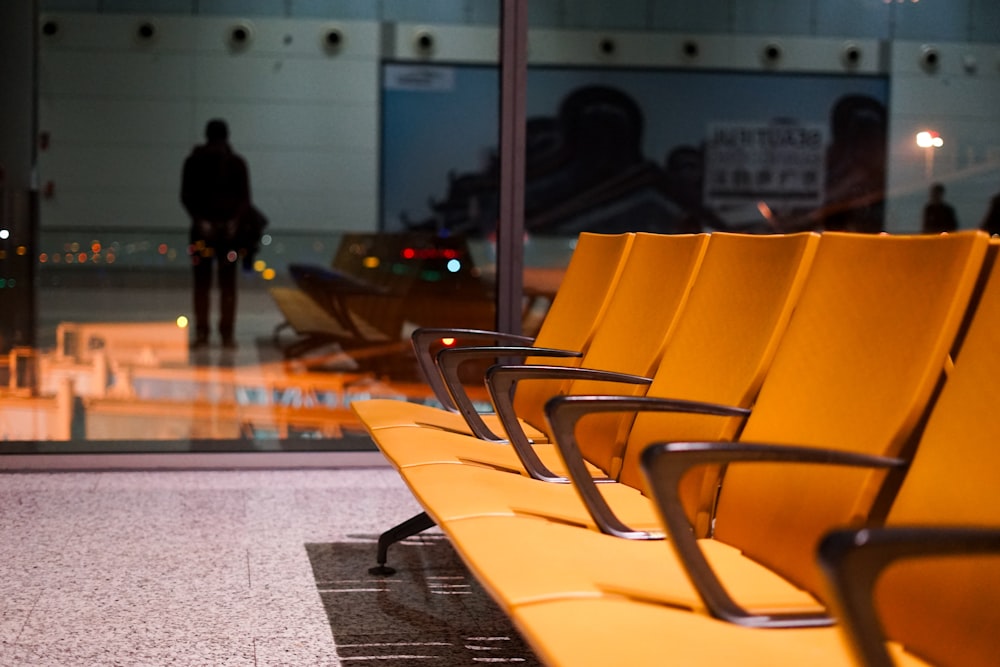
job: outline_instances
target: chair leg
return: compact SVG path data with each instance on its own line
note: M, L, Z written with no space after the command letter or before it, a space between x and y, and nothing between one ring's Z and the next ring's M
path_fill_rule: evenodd
M395 569L386 565L387 559L387 552L390 545L408 538L435 526L436 522L428 516L426 512L422 512L385 531L379 536L377 548L377 559L378 565L368 569L369 574L387 576L396 573Z

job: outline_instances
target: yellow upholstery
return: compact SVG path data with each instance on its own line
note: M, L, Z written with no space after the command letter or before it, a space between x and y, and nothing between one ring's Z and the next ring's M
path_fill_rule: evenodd
M427 427L473 437L468 425L461 413L452 412L433 406L391 399L371 399L353 402L351 406L371 434L381 430L403 427ZM524 426L526 435L534 441L545 442L549 438L547 433L525 422ZM482 414L483 421L493 433L502 434L503 429L499 419L492 413ZM564 365L572 362L575 366L580 360L571 358L554 359ZM482 442L477 437L476 442Z
M380 448L387 453L386 459L397 469L439 463L462 463L505 470L516 473L523 473L520 460L513 448L507 444L482 441L467 435L430 428L411 426L379 429L376 435ZM548 468L558 474L566 474L561 456L552 443L534 444L534 451ZM594 475L601 475L600 471L594 468Z
M888 524L1000 526L1000 505L993 490L1000 468L998 401L1000 393L1000 265L996 264L959 349L956 340L981 277L988 241L980 231L941 236L904 237L824 233L800 289L793 270L783 283L795 312L753 304L769 273L761 264L735 288L738 302L725 313L697 307L726 295L725 283L701 282L724 235L713 235L696 279L676 320L660 316L668 334L650 395L720 401L706 380L703 395L682 395L683 375L667 374L670 367L694 372L692 363L715 348L698 348L697 328L735 338L743 329L726 325L724 315L747 320L763 309L773 328L750 340L757 360L744 360L735 345L702 366L725 387L726 368L739 369L746 390L730 399L754 404L744 426L731 419L680 419L642 414L623 438L627 420L610 421L595 429L581 421L581 438L589 461L601 470L619 473L624 483L599 485L602 495L626 523L642 529L659 525L654 509L635 483L638 453L650 441L739 436L740 441L804 446L880 455L910 455L918 437L915 458L889 514ZM374 435L430 517L440 525L477 578L516 622L547 665L647 664L854 665L838 627L763 631L712 619L673 550L674 541L627 541L599 534L571 486L538 482L521 474L508 449L428 427L377 429ZM755 611L810 610L826 591L814 557L817 541L830 529L866 520L886 474L859 469L797 464L730 464L722 480L713 537L698 540L705 557L736 601ZM962 560L907 561L890 571L877 587L878 604L900 665L994 665L1000 628L1000 558ZM625 339L617 338L617 349L607 348L608 362L625 366ZM569 388L573 393L606 390L605 386L579 382ZM587 353L605 359L599 332ZM429 453L422 459L411 455L422 444Z
M648 376L652 374L671 328L692 285L708 241L708 235L659 235L642 233L635 236L626 264L603 317L579 365L589 368ZM366 401L354 404L355 410L368 427L371 435L388 459L406 458L410 465L442 462L438 452L433 449L423 461L410 450L438 437L441 429L428 429L427 435L416 432L409 426L371 428ZM615 383L573 382L534 380L518 384L515 406L525 404L521 400L527 389L541 410L545 400L566 390L576 393L603 389L604 393L622 393L628 386ZM605 431L615 437L621 417L608 415L603 421ZM511 450L500 454L502 464L516 458ZM492 446L484 448L484 456L489 457L502 450ZM375 408L380 411L391 409L391 404L383 401ZM400 404L402 414L414 411L406 404ZM405 427L399 437L386 432ZM645 386L639 384L634 392L645 392ZM453 428L454 418L447 422Z
M550 667L604 667L608 665L626 665L630 667L826 667L852 667L856 665L836 629L763 630L730 624L697 614L664 606L607 598L552 601L517 607L511 616L544 664ZM926 667L926 663L894 649L897 667Z
M747 408L753 404L811 266L819 243L819 235L754 236L714 234L686 307L663 354L655 378L646 395L700 401ZM643 482L636 458L644 445L667 434L675 440L718 440L734 438L744 419L699 416L680 413L640 413L631 428L621 470L611 470L623 483L642 489ZM688 477L691 510L707 514L713 501L714 475L708 470Z
M605 234L581 233L564 277L534 341L534 346L583 352L587 348L596 328L602 320L610 298L616 288L634 239L634 234ZM430 424L466 433L471 433L461 416L433 407L382 399L355 403L352 407L369 429L416 424ZM540 413L532 407L533 395L541 395L543 399L559 391L563 383L555 382L545 387L543 383L536 383L525 392L525 399L519 396L515 404L522 410L528 422L545 426ZM578 365L579 358L545 359L544 363ZM503 433L499 423L493 416L487 415L484 420L494 433ZM528 435L544 439L544 431L531 430Z
M880 336L890 336L901 352L864 359L866 370L878 374L881 363L891 370L904 358L911 368L921 369L910 382L932 384L940 370L977 276L975 270L985 254L985 236L968 234L935 244L909 243L915 239L832 235L821 240L811 272L802 291L799 304L775 357L793 356L801 346L812 350L815 324L821 322L828 336L849 337L869 319L886 318ZM563 485L545 485L516 476L480 469L461 470L452 465L404 469L403 475L420 502L450 536L471 564L496 552L496 544L519 544L518 524L511 522L491 532L460 533L463 523L477 516L547 516L558 521L592 525L571 490ZM877 392L881 386L871 383L858 384L847 398L834 390L848 382L855 369L832 356L814 364L814 368L824 368L827 384L811 389L818 409L851 415L851 403L865 402L869 391ZM844 309L824 320L825 299L832 284L827 276L847 277L841 262L853 267L855 274L867 276L866 308ZM789 373L769 374L763 384L772 388L758 400L744 432L744 439L761 409L766 416L779 411L783 402L797 404L799 387L809 383ZM922 313L922 328L942 330L920 346L920 336L910 336L906 319L893 311L901 289L893 271L912 262L914 254L920 259L907 268L922 295L907 304L912 311ZM600 485L600 489L624 522L639 530L652 524L651 509L626 485ZM917 409L910 404L929 398L911 387L909 391L902 389L894 396L873 395L883 402L898 431L888 436L884 425L881 430L887 451L905 438L913 424L901 416ZM514 574L534 562L540 578L561 567L560 553L565 541L547 541L522 548L532 556L519 562ZM557 595L557 581L565 595L572 595L597 585L592 571L577 570L550 577L544 595ZM779 522L753 510L765 504L747 498L749 529L771 535L773 543L782 544L790 539ZM572 548L581 552L616 548L591 531L580 531ZM848 469L825 470L812 485L836 484L867 474ZM665 601L682 606L694 606L687 585L673 592L665 585L657 592ZM662 582L676 578L674 559L664 559L657 568L645 570L649 578ZM816 592L818 573L812 565L812 546L797 556L804 564L784 564L785 570L795 567L815 574L808 589ZM726 585L735 578L732 573L751 566L734 558L720 568ZM795 510L802 495L784 495L783 502L773 503L781 511ZM632 587L607 572L601 582L606 588ZM757 496L778 493L782 488L777 480L770 486L757 487ZM637 546L620 546L622 550L661 549L661 545L648 543ZM786 442L776 421L769 442ZM830 522L813 529L819 532L844 520L826 518ZM874 244L896 249L869 255ZM886 269L887 273L869 271L869 260ZM941 255L952 258L950 270L942 266ZM722 496L729 492L730 477L727 473ZM667 430L659 437L675 439L673 430ZM799 594L789 597L789 604L800 604ZM855 511L854 502L847 502L847 511ZM921 280L934 275L937 284ZM736 600L753 606L757 600Z
M713 234L678 319L667 321L669 302L663 303L665 285L662 281L664 256L650 241L662 239L662 245L676 246L676 237L639 236L608 317L620 324L602 326L585 358L583 366L644 374L643 366L658 356L652 347L658 340L642 334L656 331L655 327L671 327L649 395L698 399L749 407L808 271L818 240L818 235L759 236ZM516 457L511 451L494 447L484 448L477 457L475 446L463 446L456 438L441 438L435 433L379 433L373 434L381 449L398 466L459 461L516 469ZM732 437L742 420L674 415L641 416L638 423L640 438L651 428L670 433L675 425L680 437L717 438ZM624 435L618 429L629 422L625 416L605 417L605 426L599 429L589 418L582 439L588 455L599 469L613 473L619 466ZM589 382L573 382L568 393L622 393L622 386ZM554 451L543 459L558 473L563 467ZM656 287L629 276L645 273L659 279ZM638 300L654 296L658 306L641 305ZM650 311L645 322L639 322L637 312ZM636 474L624 480L638 487ZM636 343L648 340L645 354ZM456 448L449 460L448 448ZM409 447L421 449L416 452L406 451ZM682 298L679 287L673 293ZM649 320L659 315L659 323Z
M505 607L546 665L614 665L812 665L846 667L859 664L843 640L843 628L763 630L738 626L666 604L661 600L681 601L691 592L663 575L677 567L651 561L650 543L618 542L621 546L600 549L595 538L580 539L587 531L559 525L537 526L520 517L457 521L446 526L453 541L483 543L477 533L491 534L498 545L515 533L522 536L516 547L499 554L463 549L472 568L494 596L508 603ZM1000 397L1000 265L994 264L977 310L927 424L887 521L888 526L964 526L1000 528L1000 505L997 501L996 480L1000 474L1000 422L996 410ZM899 567L890 567L876 586L877 605L895 665L994 666L1000 651L1000 607L1000 557L904 559ZM561 554L562 569L525 552L524 544L550 545L550 552ZM737 598L759 578L745 571L731 579ZM707 555L714 568L729 570L748 559L738 557L724 564L713 544ZM591 588L579 586L581 570L605 571L604 575L591 576ZM551 580L576 578L577 594L543 595L545 590L569 590L572 582ZM670 585L678 590L666 598L658 591ZM518 530L506 529L501 522L517 522ZM786 474L796 477L799 471L785 465ZM526 567L531 558L543 567Z
M569 485L540 482L519 474L498 473L496 469L470 465L427 465L401 468L400 473L420 503L438 523L476 516L515 515L540 516L587 526L594 525L582 502ZM638 526L658 529L659 521L653 505L634 488L620 484L602 484L599 488L606 499L613 504L623 520L629 519Z
M923 413L942 372L981 269L989 240L980 232L966 232L942 236L874 236L825 233L808 280L741 437L744 442L786 443L890 456L898 455ZM817 590L821 583L812 558L818 538L832 526L853 524L865 518L885 473L801 465L791 475L786 464L730 466L726 473L716 517L715 536L808 589Z
M923 435L917 453L887 519L888 526L959 526L1000 528L1000 499L996 488L1000 475L1000 324L1000 265L995 264L973 321L939 401ZM907 561L888 569L875 593L887 633L911 650L940 665L995 666L1000 656L1000 556L969 558L940 558Z
M662 541L626 540L571 525L521 514L456 518L442 522L449 539L459 552L471 555L466 561L477 578L504 610L545 600L618 596L657 601L668 600L672 606L704 612L704 605L668 545ZM728 573L734 598L750 608L791 611L816 610L820 608L814 598L767 569L741 556L739 551L716 541L706 540L704 546L707 558L713 566ZM488 549L483 546L492 542L494 549Z
M684 385L691 384L695 398L750 405L792 309L818 244L818 235L758 236L713 234L678 317L673 316L667 294L682 302L686 291L680 281L669 291L662 266L677 266L679 249L690 266L696 260L694 243L703 237L676 237L641 234L637 237L608 314L586 354L584 366L646 375L664 350L653 385L661 396L688 398ZM519 476L497 474L489 468L516 473L521 468L515 453L509 449L431 428L395 427L371 431L381 451L397 467L433 520L438 523L479 515L514 514L540 516L592 526L593 519L570 485L537 485ZM629 415L610 414L588 419L580 429L594 475L619 467ZM644 420L646 430L655 426L684 437L712 439L734 436L741 420L672 414ZM654 507L631 485L601 485L601 490L618 517L634 529L658 528ZM620 385L573 381L569 393L623 393ZM564 473L558 453L544 445L536 449L553 472ZM463 463L472 469L426 469L437 463ZM706 353L718 345L718 358Z
M584 233L579 236L570 264L535 339L534 347L553 348L586 352L603 323L621 282L622 274L629 261L636 239L634 234L605 237L596 234ZM542 382L531 383L518 389L514 404L519 414L526 423L544 430L545 422L541 407L546 399L559 391L563 383L557 381L552 383ZM543 357L527 359L527 363L541 363L551 365L581 365L581 358L562 359ZM590 247L599 243L600 247L595 251ZM495 433L503 433L499 424Z

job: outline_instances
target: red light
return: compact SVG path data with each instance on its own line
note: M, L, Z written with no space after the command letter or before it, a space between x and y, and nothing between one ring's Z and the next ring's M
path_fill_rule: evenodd
M161 244L158 246L158 250L159 254L163 255L167 253L169 248L167 244Z
M419 249L407 248L400 252L401 257L405 259L418 259L422 260L445 259L454 259L460 257L460 252L454 249L447 248L443 249L435 248L423 248Z
M451 347L455 345L456 340L457 339L453 338L448 337L450 338L443 338L441 339L441 343L446 347Z

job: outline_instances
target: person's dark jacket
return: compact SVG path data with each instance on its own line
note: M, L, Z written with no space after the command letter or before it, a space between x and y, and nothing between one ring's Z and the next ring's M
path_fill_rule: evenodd
M234 152L227 142L211 142L196 147L186 159L183 166L181 200L192 221L192 240L204 240L204 230L210 227L205 222L213 223L217 226L226 223L237 224L250 208L251 202L248 169L245 160Z
M959 225L955 211L953 207L943 202L925 204L923 214L922 229L923 233L943 233L956 231Z
M981 229L985 230L991 235L995 235L1000 234L1000 195L992 197L988 211L981 224Z

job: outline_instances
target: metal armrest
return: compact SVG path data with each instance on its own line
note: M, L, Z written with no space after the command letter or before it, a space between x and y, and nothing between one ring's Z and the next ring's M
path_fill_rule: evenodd
M431 354L432 346L443 338L450 338L476 341L477 345L490 345L509 344L523 346L531 345L533 341L532 337L486 330L436 327L423 327L415 330L411 335L411 343L419 367L436 398L444 408L452 412L459 412L442 378L441 373L435 362L435 356Z
M868 667L893 667L894 663L886 650L877 613L874 606L873 586L883 570L896 560L948 555L1000 554L1000 530L950 527L888 527L872 529L838 530L826 535L819 547L819 562L831 585L831 605L846 630L849 643L860 663Z
M744 609L732 599L704 557L689 523L678 493L679 483L686 472L694 467L707 464L730 464L738 462L783 462L883 468L902 468L907 464L900 459L797 446L726 442L712 443L697 442L693 443L661 443L650 446L642 453L642 465L672 546L700 596L713 616L743 626L776 628L825 626L834 623L826 613L791 613L757 614Z
M663 534L632 529L618 519L597 488L596 481L588 471L576 439L576 426L578 421L586 415L602 412L681 412L707 415L744 417L749 414L749 409L710 403L651 397L607 396L564 396L551 399L546 406L546 412L552 431L553 438L563 458L575 487L599 529L604 533L628 539L663 539Z
M475 435L481 439L496 442L506 442L506 439L493 433L487 426L473 404L460 380L459 371L461 364L471 359L482 358L544 356L565 358L583 356L579 352L549 348L506 346L446 348L439 351L436 357L436 363L439 368L446 387L458 409Z
M649 384L653 380L645 377L608 371L571 367L535 365L523 366L493 366L487 372L486 383L498 415L512 445L529 475L538 480L557 483L568 483L569 479L554 473L548 469L536 454L522 428L513 407L514 392L518 381L537 379L554 380L558 379L611 381L633 384Z

